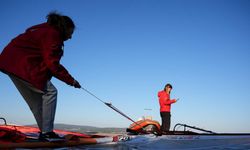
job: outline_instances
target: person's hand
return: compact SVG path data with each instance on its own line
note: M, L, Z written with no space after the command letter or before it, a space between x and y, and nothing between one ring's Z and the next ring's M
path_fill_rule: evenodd
M176 99L172 99L172 103L176 103L178 101Z
M81 86L78 81L74 80L73 86L76 88L81 88Z

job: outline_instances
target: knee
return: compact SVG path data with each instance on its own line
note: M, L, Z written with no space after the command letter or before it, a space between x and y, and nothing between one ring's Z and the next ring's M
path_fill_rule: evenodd
M57 96L58 92L58 90L54 87L52 91L50 92L55 96Z
M56 87L55 87L51 82L47 88L48 92L52 94L53 95L57 96L58 91Z

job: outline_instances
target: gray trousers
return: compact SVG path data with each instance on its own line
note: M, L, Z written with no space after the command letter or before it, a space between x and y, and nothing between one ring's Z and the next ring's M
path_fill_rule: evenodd
M9 76L20 93L25 100L33 114L36 120L38 126L41 132L49 132L53 131L54 125L54 121L56 109L57 97L57 90L51 82L52 81L48 81L44 91L39 90L33 87L32 85L25 81L15 76L11 75L9 75Z

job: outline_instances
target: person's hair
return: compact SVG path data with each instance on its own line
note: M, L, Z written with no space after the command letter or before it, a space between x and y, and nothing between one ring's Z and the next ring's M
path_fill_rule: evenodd
M73 21L70 17L62 15L54 11L48 14L46 18L47 18L47 23L52 26L53 26L59 30L60 30L60 31L62 35L64 39L67 35L67 32L66 31L70 30L68 29L73 29L73 30L75 29L75 25Z
M168 83L168 84L165 85L164 90L165 92L167 87L168 87L172 89L172 85Z

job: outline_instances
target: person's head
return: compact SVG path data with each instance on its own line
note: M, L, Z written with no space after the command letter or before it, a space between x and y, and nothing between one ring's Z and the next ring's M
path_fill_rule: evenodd
M172 89L172 85L168 83L168 84L165 85L164 90L166 92L169 94L170 94Z
M56 12L52 12L47 15L47 23L52 26L53 26L58 29L59 29L62 35L64 41L68 40L69 38L70 40L75 29L75 25L71 18L67 16L64 16Z

